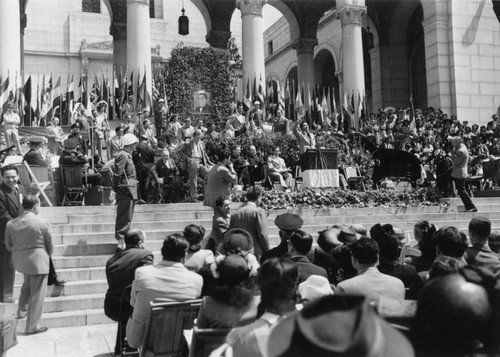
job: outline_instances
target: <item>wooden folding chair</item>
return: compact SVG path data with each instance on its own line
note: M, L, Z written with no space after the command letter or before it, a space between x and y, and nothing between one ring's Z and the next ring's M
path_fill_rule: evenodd
M154 303L150 303L151 308L150 313L146 322L146 327L140 349L140 356L167 356L172 357L181 356L183 349L186 345L183 339L183 330L192 329L194 325L194 321L197 317L201 304L201 299L182 302Z
M61 166L60 169L62 182L64 193L62 204L63 207L67 203L70 205L83 205L86 191L87 193L86 177L81 166Z
M40 182L35 175L28 164L25 162L23 162L15 165L18 171L19 183L22 186L24 186L27 192L31 192L34 185L37 189L35 196L43 195L42 196L50 207L53 206L50 200L46 194L45 190L50 184L50 180ZM48 168L44 168L47 172L47 180L48 178Z
M208 357L211 352L223 344L227 335L231 329L199 329L195 326L193 329L193 334L189 357Z
M345 178L350 188L352 189L353 187L363 189L361 190L365 191L365 188L363 180L364 178L360 173L360 171L358 165L344 165L342 168Z
M24 160L23 163L30 176L32 182L38 189L40 191L36 194L37 196L41 194L44 199L46 200L47 204L51 207L53 206L51 202L45 192L45 191L51 183L49 175L49 168L41 166L31 166Z

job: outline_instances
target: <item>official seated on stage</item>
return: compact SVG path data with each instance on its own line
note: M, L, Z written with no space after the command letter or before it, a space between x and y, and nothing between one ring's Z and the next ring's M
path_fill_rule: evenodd
M159 185L160 195L162 195L165 200L169 201L173 199L177 196L180 197L179 192L176 191L182 190L182 179L180 176L179 168L177 166L175 162L170 156L170 152L168 148L164 148L161 155L160 159L156 161L153 167L153 175L155 175L158 185Z
M267 163L268 161L269 176L274 180L278 180L283 189L288 189L291 185L292 176L290 173L290 169L286 167L285 160L279 157L280 151L280 147L275 147L272 154L268 158Z
M78 144L78 140L72 138L64 141L63 145L64 149L61 153L59 160L59 166L82 166L88 163L88 159L81 151L81 149Z
M32 137L28 139L29 141L30 150L25 154L23 159L31 166L35 166L48 167L50 163L50 159L44 159L40 151L45 138L40 137Z
M250 185L254 185L255 182L264 182L268 177L268 168L263 158L258 154L255 145L250 145L248 153L246 159L249 165L248 170L249 171Z

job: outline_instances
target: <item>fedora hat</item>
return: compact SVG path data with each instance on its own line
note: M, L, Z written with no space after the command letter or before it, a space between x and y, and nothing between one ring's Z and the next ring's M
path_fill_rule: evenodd
M272 330L269 338L268 353L269 357L284 356L291 357L308 355L317 357L328 356L360 356L379 357L414 356L413 347L405 337L376 314L363 296L350 296L328 295L308 304L299 312L292 313L279 322Z

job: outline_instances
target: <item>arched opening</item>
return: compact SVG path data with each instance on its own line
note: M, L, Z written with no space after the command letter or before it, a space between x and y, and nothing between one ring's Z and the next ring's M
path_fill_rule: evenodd
M314 60L315 76L315 82L320 89L319 93L321 96L329 94L329 98L331 102L329 103L330 107L333 107L333 99L336 103L340 103L339 98L340 100L339 81L336 75L336 68L334 59L332 53L326 49L321 49L317 54Z
M423 19L423 10L422 5L419 5L413 13L408 24L407 34L409 72L410 88L410 93L413 97L414 106L418 108L423 108L427 107L427 92L426 69L424 34L422 23Z

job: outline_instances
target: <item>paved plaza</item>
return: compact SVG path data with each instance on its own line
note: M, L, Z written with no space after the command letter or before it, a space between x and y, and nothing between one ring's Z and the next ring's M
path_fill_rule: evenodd
M114 355L113 353L116 335L116 324L106 324L104 325L80 326L75 327L51 328L45 333L36 335L26 336L18 334L18 344L6 353L8 357L93 357L110 357Z

